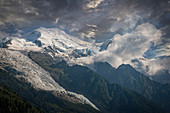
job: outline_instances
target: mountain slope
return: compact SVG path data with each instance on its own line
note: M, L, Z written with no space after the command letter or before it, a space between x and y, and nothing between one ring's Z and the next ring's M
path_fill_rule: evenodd
M170 103L170 85L165 84L161 84L150 79L146 76L135 70L132 66L123 64L116 69L112 67L112 70L109 64L105 63L96 63L96 72L107 80L111 83L115 83L125 87L139 93L140 94L152 100L153 102L167 110L170 111L170 107L169 109ZM105 71L101 71L101 67L104 67L102 68L106 70ZM109 71L107 70L105 69L109 69Z
M11 72L15 73L17 78L26 79L24 80L32 84L33 86L34 87L38 89L47 90L65 91L65 89L63 88L51 78L50 74L39 66L26 56L23 54L17 51L11 51L7 49L0 48L0 60L1 66L5 68L5 69L10 71Z
M73 96L78 100L83 103L88 104L97 109L95 105L92 103L85 97L83 95L77 94L73 92L67 91L62 87L51 77L50 73L41 68L41 67L34 62L25 55L17 51L12 51L7 49L1 48L0 49L0 66L1 66L7 70L15 74L17 76L14 76L26 82L31 83L31 86L32 84L34 88L42 90L53 91L69 96L69 95Z
M16 92L17 92L17 94L31 103L35 105L40 108L47 113L61 113L59 112L66 113L99 113L99 111L91 107L90 105L77 103L72 103L72 102L61 99L61 96L58 97L53 95L54 92L48 91L39 90L35 90L30 84L23 82L22 82L14 77L14 75L9 73L10 72L5 71L1 69L0 70L0 84L9 88Z
M109 64L110 63L104 62L94 62L94 66L93 70L99 74L100 75L107 80L110 80L111 78L110 74L112 74L116 69Z
M0 87L0 112L3 113L24 113L22 112L27 113L44 113L41 111L37 108L31 104L19 97L17 94L10 90L1 86Z
M170 84L170 73L169 75L168 71L164 71L166 72L158 74L150 77L152 78L152 79L161 83L165 84L166 83Z
M45 69L50 72L54 79L65 88L68 90L74 91L78 93L82 94L86 96L101 110L106 113L111 113L115 112L124 113L159 113L166 112L162 110L158 107L159 106L154 105L151 101L143 97L136 93L126 89L118 85L114 84L110 84L94 72L86 67L81 66L77 65L73 66L68 66L68 64L64 61L57 63L53 58L46 54L29 52L29 57Z

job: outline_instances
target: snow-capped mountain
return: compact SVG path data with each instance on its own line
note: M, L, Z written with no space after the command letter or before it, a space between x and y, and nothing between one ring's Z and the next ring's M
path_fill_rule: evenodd
M57 54L63 55L64 54L66 56L70 55L74 53L78 55L78 56L89 55L94 53L99 50L99 46L95 43L92 44L92 43L85 41L81 40L78 38L67 34L63 31L56 28L45 28L41 27L31 32L25 34L19 38L13 37L10 44L7 44L9 49L20 50L27 50L40 51L45 48L49 50L53 50Z
M62 93L67 95L71 95L75 97L77 99L83 103L88 104L97 109L97 107L87 99L87 98L80 94L77 94L73 92L67 91L56 82L53 79L49 73L43 69L38 65L30 59L30 58L23 54L18 51L12 51L7 49L1 48L0 49L0 63L2 67L11 72L15 74L17 78L20 78L25 80L26 82L31 83L32 86L37 89L50 91L54 91Z
M107 48L103 46L102 43L94 43L88 42L72 36L59 29L55 28L47 28L41 27L37 29L36 29L33 31L25 34L20 37L11 37L10 43L8 40L8 43L7 43L3 45L9 49L13 50L32 51L36 51L47 52L53 57L60 57L66 60L70 63L75 63L75 60L78 58L84 57L91 56L97 53L104 48Z
M79 39L75 37L69 35L63 31L56 28L45 28L41 27L31 32L25 34L19 37L7 37L5 41L4 42L3 47L7 48L9 49L5 49L1 48L0 51L0 63L8 69L13 70L16 75L16 77L21 78L32 84L35 88L43 90L58 91L58 92L73 96L82 102L90 105L96 109L98 108L85 97L83 95L77 94L73 92L67 91L57 83L54 81L50 74L34 62L28 57L20 52L21 51L32 51L45 52L49 54L53 57L59 57L65 60L68 60L68 63L72 61L74 59L86 56L92 55L99 51L100 49L100 44L92 43L85 41Z

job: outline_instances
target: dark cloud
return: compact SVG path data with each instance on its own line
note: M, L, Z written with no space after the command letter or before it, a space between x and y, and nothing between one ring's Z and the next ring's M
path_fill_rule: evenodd
M72 32L77 35L78 33L81 37L80 33L88 33L89 27L85 25L88 24L96 25L97 27L95 38L97 39L108 38L113 36L114 34L119 33L125 33L129 32L134 29L137 25L148 22L152 23L155 25L159 26L163 25L164 21L166 24L165 20L168 21L166 18L162 17L162 15L166 15L168 12L164 10L168 7L162 7L161 4L167 4L168 2L169 1L151 0L143 0L145 1L137 0L118 0L120 1L112 0L104 0L98 7L90 9L90 12L85 10L85 11L81 10L75 12L70 15L63 16L59 24L63 28L68 29L77 28L75 32ZM68 24L63 24L66 23Z
M168 0L126 0L0 0L0 30L7 30L8 26L15 26L15 29L29 30L35 28L42 26L51 27L58 27L76 36L83 38L91 38L99 40L104 39L111 38L113 35L118 33L123 34L135 29L138 24L149 22L161 28L168 24L169 24L169 17L170 19L169 12L170 14L169 4ZM86 25L94 25L98 26L95 29L91 28Z
M65 12L69 9L70 10L75 9L69 6L70 3L69 0L30 0L8 0L6 1L1 1L0 4L1 13L0 14L0 25L7 24L9 24L24 28L25 26L28 27L34 26L34 27L38 26L36 27L47 25L52 26L54 23L57 17L58 17L62 16L64 12Z

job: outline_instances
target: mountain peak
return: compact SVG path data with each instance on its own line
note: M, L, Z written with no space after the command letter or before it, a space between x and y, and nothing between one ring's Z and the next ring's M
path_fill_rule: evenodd
M118 68L134 68L129 64L123 64L125 63L121 64Z
M124 64L124 63L120 65L117 69L118 70L123 70L121 69L131 71L136 71L135 68L134 68L129 64Z
M113 70L111 69L115 70L117 68L115 68L107 62L95 62L94 64L97 69L101 69L106 68L104 69Z

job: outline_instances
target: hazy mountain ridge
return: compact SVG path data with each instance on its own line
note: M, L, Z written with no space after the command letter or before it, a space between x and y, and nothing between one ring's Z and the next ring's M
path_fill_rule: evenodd
M115 83L125 87L139 93L140 94L150 99L155 103L158 105L162 105L161 106L169 111L170 111L169 107L170 103L170 95L169 97L170 91L170 85L166 84L162 84L154 81L149 78L146 76L135 70L132 66L125 64L120 65L120 66L116 69L109 64L107 63L103 63L99 62L95 64L95 71L104 78L111 83Z

